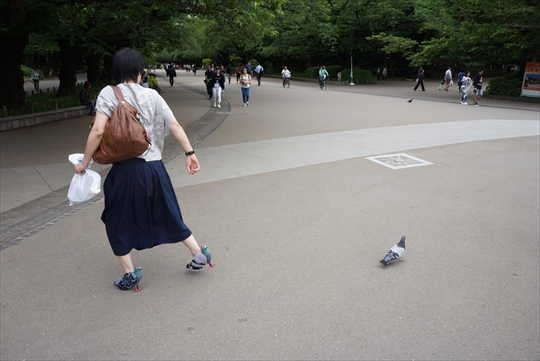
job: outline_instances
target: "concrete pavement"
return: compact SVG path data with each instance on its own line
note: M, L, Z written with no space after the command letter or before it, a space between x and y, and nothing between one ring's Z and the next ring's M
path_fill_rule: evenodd
M4 248L1 252L1 359L316 359L535 359L539 358L539 105L483 99L480 107L460 106L458 92L438 92L436 83L428 83L427 92L412 92L412 82L387 82L370 86L331 86L323 93L315 84L292 82L291 89L283 89L276 80L263 79L262 87L253 86L250 107L241 107L240 90L232 83L223 94L229 105L220 110L208 107L201 76L180 73L172 89L160 78L165 97L184 126L198 139L195 148L203 169L193 177L186 176L183 159L169 143L168 168L187 222L201 243L211 246L217 267L195 275L182 270L189 257L180 245L133 253L135 262L145 270L141 293L120 292L112 286L112 279L121 275L99 220L103 202L99 199L73 211L66 208L65 193L56 190L68 185L72 175L66 155L83 150L89 118L0 133L2 164L2 223ZM403 233L409 237L404 262L382 270L378 262ZM39 188L29 200L13 197L31 177ZM25 167L29 177L20 176L7 187L4 182ZM416 158L427 161L427 165L408 168ZM400 154L373 162L365 157Z

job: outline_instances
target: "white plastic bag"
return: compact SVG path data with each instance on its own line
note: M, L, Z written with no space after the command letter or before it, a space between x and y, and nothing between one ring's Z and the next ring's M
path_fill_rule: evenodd
M101 192L101 177L98 173L87 168L84 174L74 174L68 192L68 198L70 206L76 203L81 203L90 199ZM77 153L69 156L68 158L71 163L75 164L78 162L82 161L83 154Z

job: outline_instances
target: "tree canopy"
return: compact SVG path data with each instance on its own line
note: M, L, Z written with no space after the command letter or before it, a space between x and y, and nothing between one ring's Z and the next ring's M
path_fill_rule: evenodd
M0 61L3 71L0 75L0 104L12 108L23 107L25 95L20 65L54 67L59 70L60 86L58 95L75 94L76 69L86 68L89 80L96 84L109 82L108 66L113 53L122 47L128 46L139 50L149 64L157 62L200 63L207 57L220 64L237 64L254 59L264 63L267 69L278 69L284 65L299 71L322 64L347 66L351 55L355 60L355 66L367 68L385 65L391 68L395 65L410 67L425 65L437 66L475 64L482 67L486 64L523 64L527 61L536 61L540 54L540 2L535 0L250 0L119 0L112 2L92 0L0 0L0 38L5 50L0 55Z

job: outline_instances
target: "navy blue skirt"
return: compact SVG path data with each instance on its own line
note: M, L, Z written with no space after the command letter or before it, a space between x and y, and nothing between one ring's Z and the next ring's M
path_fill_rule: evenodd
M161 160L147 162L143 159L136 158L121 162L114 163L106 178L103 188L105 199L105 207L101 218L106 227L106 231L112 250L116 256L125 256L133 249L140 250L151 248L157 245L168 243L177 243L186 239L192 234L191 230L184 224L178 202L169 176Z

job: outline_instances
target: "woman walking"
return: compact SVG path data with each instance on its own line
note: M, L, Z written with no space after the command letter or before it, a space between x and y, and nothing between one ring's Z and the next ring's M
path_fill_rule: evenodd
M213 106L216 107L221 108L221 94L225 89L225 78L221 71L221 69L217 68L216 71L215 75L211 81L210 82L210 87L212 88L213 96Z
M248 69L244 67L242 75L240 75L240 80L242 95L243 102L244 106L249 106L250 88L251 81L251 77L248 73Z
M461 100L461 104L464 105L468 105L467 100L468 92L473 82L471 78L470 77L470 72L466 72L466 76L465 74L462 79L462 84L460 90L462 94Z
M236 78L236 83L239 84L239 80L242 73L242 68L239 66L237 66L235 70Z
M212 259L207 249L199 246L190 229L185 225L171 181L162 161L162 154L165 135L171 132L186 154L186 167L189 174L193 175L199 170L200 166L185 132L174 116L168 105L158 93L151 89L141 87L139 83L145 64L140 54L133 49L123 48L114 55L112 63L112 74L126 101L136 108L152 140L149 150L136 158L114 163L106 178L103 187L105 197L104 208L101 218L105 225L107 235L113 252L119 261L124 273L123 277L114 281L115 285L124 291L135 287L135 291L139 290L138 285L142 277L142 269L134 266L130 253L132 249L143 250L162 244L182 242L190 250L193 260L185 266L190 270L199 271ZM105 87L98 96L96 104L96 114L94 124L89 134L82 162L75 165L75 173L83 174L102 139L106 125L118 101L111 87Z

